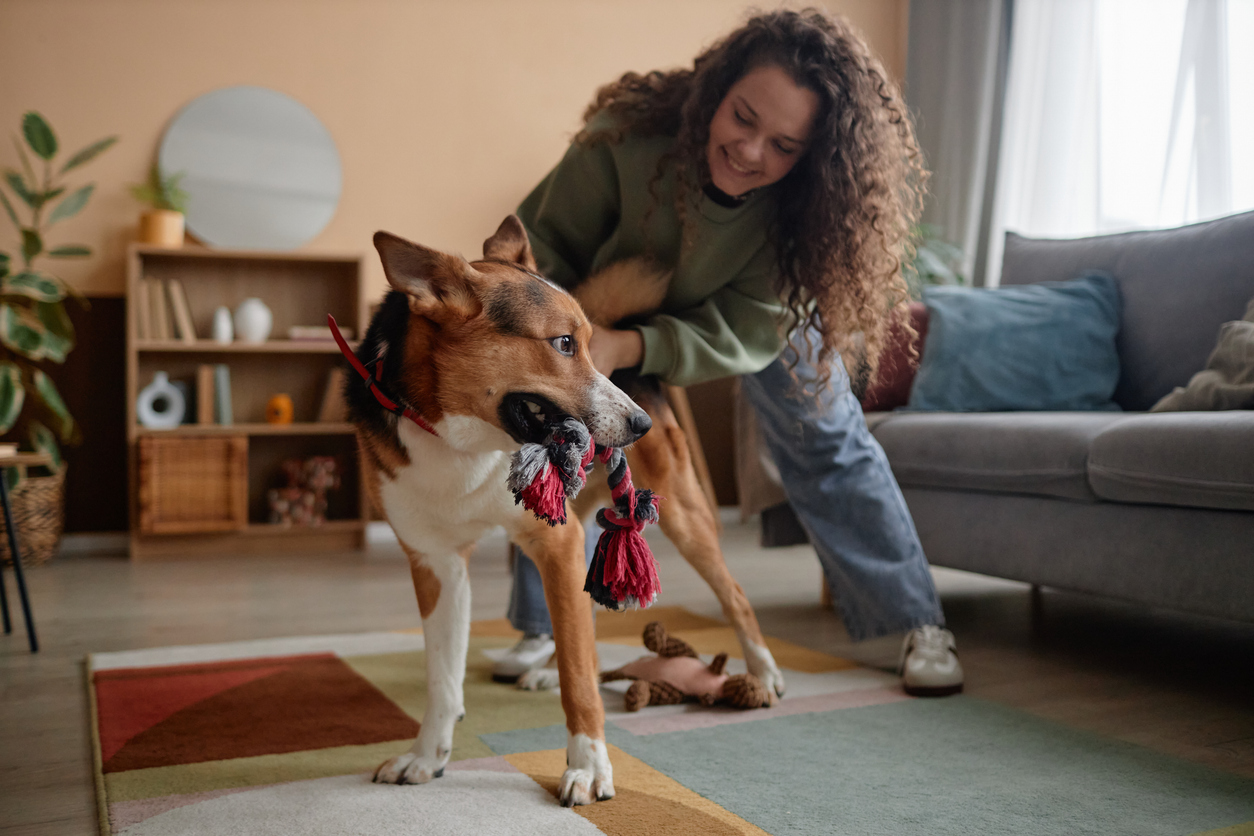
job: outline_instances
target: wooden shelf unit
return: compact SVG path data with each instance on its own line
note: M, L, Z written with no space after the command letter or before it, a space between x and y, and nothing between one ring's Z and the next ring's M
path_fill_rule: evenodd
M192 344L171 340L138 340L136 344L137 350L142 353L263 354L340 354L339 346L334 341L298 340L272 340L259 344L238 343L222 344L209 340L199 340ZM356 349L358 342L349 341L350 348Z
M282 339L291 326L325 325L328 312L356 337L364 333L360 255L211 250L200 248L169 249L133 244L128 251L126 356L128 451L130 483L131 556L133 560L287 552L352 550L364 547L367 514L353 425L345 423L319 423L317 417L330 373L341 361L338 347L331 341ZM140 530L139 444L142 438L242 437L247 448L248 520L231 531L157 535ZM197 369L202 364L229 365L234 425L183 424L173 430L152 430L139 425L136 407L138 392L152 382L155 371L166 371L172 381L184 381L194 393ZM341 467L341 487L329 495L328 521L319 527L285 527L268 525L267 489L281 485L281 461L314 455L336 455ZM195 341L138 339L137 286L141 278L180 280L199 340ZM247 297L260 297L273 313L272 339L266 342L218 344L209 339L214 311L221 305L233 311ZM264 408L271 395L288 394L294 403L294 423L281 425L264 423Z

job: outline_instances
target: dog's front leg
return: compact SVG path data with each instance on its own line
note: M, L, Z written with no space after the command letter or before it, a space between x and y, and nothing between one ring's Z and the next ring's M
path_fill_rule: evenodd
M753 609L742 587L734 580L725 563L714 513L698 482L684 434L668 404L650 403L650 415L654 423L651 432L636 443L627 454L637 484L667 498L659 507L659 526L684 557L709 585L719 600L725 617L731 622L741 643L748 672L762 680L773 701L786 693L784 678L764 640Z
M514 539L534 561L540 571L553 627L562 701L568 731L567 766L560 783L559 798L564 807L587 804L614 797L613 776L604 737L604 711L600 695L591 602L583 590L586 573L582 525L572 516L565 526L550 528L540 523L530 524Z
M470 590L466 561L455 552L434 556L423 555L406 547L423 625L428 687L428 700L418 737L409 752L388 760L376 770L374 780L381 783L420 784L441 776L451 755L454 725L465 713L463 692L469 632Z

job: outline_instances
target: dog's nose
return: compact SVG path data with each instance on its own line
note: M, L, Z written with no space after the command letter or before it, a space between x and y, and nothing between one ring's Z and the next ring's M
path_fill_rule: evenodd
M652 426L652 422L647 413L642 410L638 410L628 418L628 426L632 433L634 433L635 439L638 439L648 432Z

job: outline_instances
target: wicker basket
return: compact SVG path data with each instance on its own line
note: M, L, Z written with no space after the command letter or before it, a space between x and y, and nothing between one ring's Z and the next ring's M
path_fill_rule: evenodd
M232 531L246 527L248 520L248 436L219 436L163 438L150 436L139 439L139 530L146 534L187 534Z
M24 476L18 486L9 492L12 515L17 529L19 551L22 557L23 566L34 566L47 562L56 552L64 527L64 490L65 468L50 476ZM0 512L0 554L6 567L12 563L6 527Z

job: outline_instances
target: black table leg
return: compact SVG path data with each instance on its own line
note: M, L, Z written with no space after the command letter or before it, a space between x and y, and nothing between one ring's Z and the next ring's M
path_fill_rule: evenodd
M0 559L0 614L2 614L3 624L3 629L5 634L10 634L12 629L7 600L7 591L4 580L3 573L3 561ZM0 471L0 480L4 479L2 469Z
M0 503L3 507L4 518L19 596L23 612L31 652L38 652L38 643L27 593L14 524L11 513L7 483L4 473L0 470ZM4 608L7 615L7 600Z

